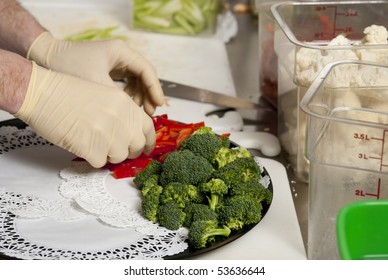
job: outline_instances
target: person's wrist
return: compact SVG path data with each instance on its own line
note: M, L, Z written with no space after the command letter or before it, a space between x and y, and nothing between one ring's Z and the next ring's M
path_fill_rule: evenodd
M0 26L0 48L17 53L22 56L25 57L30 46L40 34L47 30L25 9L21 5L18 1L12 0L0 0L0 16L2 23Z
M12 114L16 114L22 106L24 100L28 89L32 68L31 62L21 56L4 50L0 50L0 109L8 112Z

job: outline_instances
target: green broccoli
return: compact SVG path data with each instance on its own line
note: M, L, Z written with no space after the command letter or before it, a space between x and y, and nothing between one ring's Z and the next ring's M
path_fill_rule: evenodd
M216 134L212 129L211 127L206 126L202 126L198 128L192 133L192 135L199 134L211 134L216 135ZM224 143L224 147L228 147L230 146L230 142L229 135L228 137L225 133L224 135L218 136L221 140L226 140L222 142Z
M231 234L231 229L226 226L220 227L216 221L206 221L200 220L192 223L189 229L188 241L190 245L197 249L205 248L207 244L216 241L216 236L222 236L227 237Z
M214 159L215 165L217 169L221 168L228 164L232 162L236 159L239 158L249 157L253 157L253 155L245 148L240 146L236 148L231 148L223 147L219 150Z
M199 134L215 134L212 130L212 128L207 126L202 126L200 127L193 132L192 135Z
M148 164L146 168L139 172L135 178L134 177L134 182L136 186L140 189L142 189L145 183L148 179L150 177L155 174L158 175L161 173L162 169L162 165L159 161L155 160L153 160Z
M222 197L228 193L228 187L223 180L222 180L218 178L212 178L211 180L201 185L200 188L201 191L206 194L208 194L211 196L207 196L209 204L210 209L215 210L218 205L219 201L223 198Z
M272 198L272 193L259 182L259 181L252 180L245 183L239 184L241 185L235 187L230 190L230 194L231 196L240 195L244 195L252 197L258 200L259 201L263 201L268 204L271 202Z
M161 194L160 198L162 205L172 201L176 203L180 208L185 208L188 202L200 203L204 200L204 196L199 190L196 186L183 184L179 182L172 182L163 188L162 194Z
M212 178L218 178L224 181L231 191L233 191L233 188L238 188L240 185L249 181L258 181L261 177L261 171L259 166L256 162L253 157L240 157L242 158L237 158L232 162L217 170L213 174Z
M186 217L186 214L176 203L172 202L168 202L170 203L160 205L157 214L159 224L164 227L171 230L177 230L181 227L182 227Z
M214 163L214 159L219 150L224 147L224 143L219 136L214 133L209 127L204 126L199 128L195 131L186 139L182 142L180 146L180 150L188 150L192 151L195 155L201 156L208 160L210 163Z
M182 225L188 228L191 226L192 222L201 220L204 221L208 221L212 220L214 221L218 221L218 217L216 212L211 209L208 205L204 204L189 203L184 210L186 214L186 218L184 224Z
M179 182L183 184L196 186L205 182L209 180L213 172L213 166L204 158L200 156L196 155L192 152L188 150L176 150L178 151L171 152L165 159L162 166L162 171L160 175L160 183L163 187L173 182Z
M230 235L231 231L258 223L262 217L262 203L270 203L272 199L272 193L260 184L261 174L261 169L250 152L242 147L231 148L229 137L218 136L208 127L204 126L199 128L185 140L181 144L179 149L170 153L163 162L153 161L135 177L134 182L141 192L142 198L142 210L145 217L151 221L157 222L162 226L170 230L177 230L183 226L189 228L188 242L192 247L197 249L204 248L210 243Z
M231 196L225 200L223 206L218 209L217 211L220 223L228 227L233 230L239 230L245 226L255 224L259 222L262 217L261 210L262 212L262 205L260 201L253 197L242 195L235 196Z
M155 222L157 222L158 218L157 219L157 214L160 202L160 194L162 193L163 187L158 184L158 180L159 176L157 175L152 175L149 179L145 181L141 190L142 197L141 208L142 206L142 211L145 217L149 220Z

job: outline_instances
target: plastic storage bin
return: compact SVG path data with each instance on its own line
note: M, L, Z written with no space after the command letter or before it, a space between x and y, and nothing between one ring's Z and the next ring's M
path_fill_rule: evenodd
M339 212L337 218L337 235L340 257L345 260L388 260L388 200L368 200L351 203L343 207Z
M301 102L300 107L306 114L307 125L306 129L307 157L309 161L308 243L308 259L338 259L337 244L335 226L337 214L340 209L349 203L361 200L371 200L388 199L388 66L348 61L327 64L308 90Z
M272 95L269 98L277 104L279 114L278 135L284 149L289 155L289 160L295 171L298 178L303 181L308 182L308 162L305 156L305 128L306 124L305 115L299 108L299 104L309 87L323 67L330 62L350 59L383 63L388 63L388 43L385 36L385 42L372 42L375 38L367 37L372 41L369 43L363 42L365 28L375 25L388 27L388 1L354 1L328 2L278 2L267 7L267 12L264 7L259 9L259 35L261 39L259 49L261 55L260 68L260 87L264 96ZM332 42L339 34L343 34L347 37ZM385 55L374 55L371 51L378 51L385 52Z
M131 27L134 29L149 31L160 33L183 35L190 35L194 36L201 35L212 35L216 30L218 13L219 13L221 4L220 0L131 0L132 14Z

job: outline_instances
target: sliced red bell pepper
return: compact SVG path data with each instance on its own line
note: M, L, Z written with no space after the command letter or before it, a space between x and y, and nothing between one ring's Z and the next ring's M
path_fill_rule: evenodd
M113 172L113 176L118 179L129 177L134 177L148 165L153 160L164 161L167 155L178 149L182 142L190 136L197 129L205 125L205 123L203 122L184 124L174 120L169 119L167 114L153 116L152 118L156 134L156 141L154 150L149 155L143 154L135 159L128 159L118 164L107 163L104 167Z
M117 165L112 171L115 178L119 179L127 177L132 177L136 176L138 172L139 172L148 166L148 164L154 159L150 158L137 158L135 159L129 159L122 163L118 164Z
M189 128L185 128L179 131L179 134L176 140L176 146L179 147L183 141L189 137L192 133L193 132L193 128L191 127L187 127Z
M222 140L223 140L230 137L230 133L223 133L225 134L222 134L218 137Z

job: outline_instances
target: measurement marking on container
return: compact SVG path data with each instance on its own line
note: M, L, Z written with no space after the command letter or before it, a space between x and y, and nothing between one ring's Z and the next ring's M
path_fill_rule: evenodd
M365 190L360 189L356 189L355 191L355 195L358 196L372 196L377 198L378 199L380 198L381 182L381 178L379 178L378 181L377 185L377 189L376 193L368 193L363 191Z
M371 156L368 158L373 159L382 160L382 157L375 157Z
M380 197L381 182L381 178L378 179L377 193L373 194L375 193L365 193L365 195L369 196L373 196L377 198L378 200Z
M380 156L371 156L366 153L358 153L358 155L357 155L359 159L370 160L368 159L374 160L378 160L379 162L379 171L383 173L383 168L384 168L388 167L388 163L384 163L384 156L385 146L386 134L388 130L383 130L382 133L382 137L369 137L367 134L359 133L358 132L353 134L354 139L358 140L359 141L368 141L372 140L381 141ZM360 189L356 189L355 191L355 195L358 196L371 196L377 198L375 199L380 199L381 191L382 180L379 176L377 183L377 189L375 193L371 192L365 192L365 190Z
M341 27L337 26L339 17L356 17L359 15L357 10L351 9L346 10L348 11L338 11L338 6L334 5L323 5L315 7L316 12L320 13L320 19L323 27L322 31L317 32L314 34L315 38L332 40L331 39L335 38L338 34L347 33L353 33L353 27L348 25ZM330 17L332 19L330 22Z
M380 169L380 173L383 169L384 163L383 157L384 158L385 141L386 135L387 130L383 130L383 136L381 140L382 141L381 150L381 156ZM380 181L379 182L380 184Z

